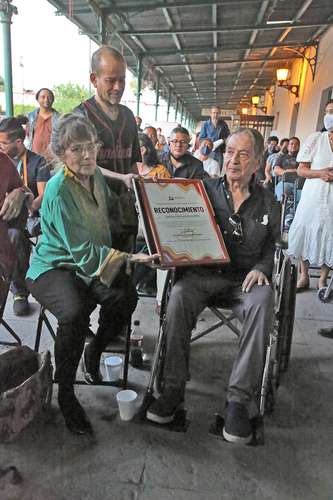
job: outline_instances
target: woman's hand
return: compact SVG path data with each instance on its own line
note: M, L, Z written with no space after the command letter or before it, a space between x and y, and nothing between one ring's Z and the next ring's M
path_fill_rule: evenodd
M132 180L138 178L138 175L136 174L130 173L128 174L123 174L123 178L121 179L125 184L128 189L133 189Z
M333 168L326 168L321 170L320 171L320 178L325 182L332 182L333 180Z
M137 253L131 255L129 260L134 263L151 264L155 263L156 264L157 264L160 258L159 254L148 255L144 253Z

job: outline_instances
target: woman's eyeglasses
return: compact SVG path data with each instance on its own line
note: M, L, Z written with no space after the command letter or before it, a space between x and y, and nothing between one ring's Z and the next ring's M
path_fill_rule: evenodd
M89 155L90 154L94 152L98 149L99 145L100 144L92 142L88 142L86 143L82 143L74 144L69 147L69 149L73 154L77 156L82 156L86 151Z
M230 224L233 228L233 231L231 235L234 241L241 243L243 242L243 236L244 238L243 232L242 223L240 215L237 213L235 213L230 216L228 220Z

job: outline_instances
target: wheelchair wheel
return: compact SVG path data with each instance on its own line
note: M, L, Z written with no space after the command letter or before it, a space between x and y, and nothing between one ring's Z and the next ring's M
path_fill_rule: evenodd
M281 295L281 304L278 313L278 328L277 347L276 360L278 373L283 373L287 371L289 362L293 330L294 322L296 298L296 287L297 273L296 266L292 264L289 259L287 259L284 266L284 270L282 278L282 286L280 291Z
M166 349L166 345L164 333L166 317L166 313L171 291L174 281L174 273L169 270L164 287L163 292L161 303L160 316L160 331L159 335L162 336L162 340L160 349L157 354L158 358L157 362L156 375L154 383L155 388L157 392L161 394L164 389L164 376L163 376L165 356Z
M332 301L333 299L333 290L330 290L327 295L327 293L328 287L323 287L318 290L318 299L323 303L328 303Z

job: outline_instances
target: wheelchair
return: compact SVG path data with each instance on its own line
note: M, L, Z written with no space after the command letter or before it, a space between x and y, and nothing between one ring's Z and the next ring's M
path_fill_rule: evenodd
M295 312L296 294L297 271L296 267L284 253L286 246L283 242L276 244L274 260L274 267L272 283L274 300L272 324L267 346L260 390L258 397L259 414L255 423L255 444L264 444L264 428L263 421L264 415L272 413L274 408L275 395L280 383L281 375L287 371L290 357ZM162 298L158 337L155 349L149 381L141 409L141 416L144 417L146 410L154 399L154 392L162 393L164 386L163 371L166 346L166 336L165 331L166 313L171 290L177 278L177 271L173 269L168 271ZM223 326L228 327L237 337L241 334L234 321L236 317L230 310L231 304L224 301L220 304L209 303L208 308L217 317L217 322L205 330L192 333L191 344L196 341ZM216 415L216 423L215 430L220 426L217 421L223 417Z
M293 188L291 193L286 192L285 188L286 180L286 174L282 176L282 180L278 181L278 177L274 177L275 181L275 191L278 184L282 182L282 194L280 202L282 208L281 219L282 223L281 230L281 234L284 232L288 232L295 215L297 206L299 201L299 193L302 189L305 181L306 180L297 176L292 182Z

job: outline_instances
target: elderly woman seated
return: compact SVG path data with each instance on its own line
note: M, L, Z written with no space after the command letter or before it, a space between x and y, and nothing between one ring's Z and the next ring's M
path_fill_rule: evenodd
M83 359L84 375L88 384L101 382L99 367L101 354L111 339L117 336L128 322L136 306L137 300L135 289L126 271L130 262L150 262L157 257L140 254L132 255L113 249L110 225L110 210L112 198L104 178L96 164L97 142L96 131L87 118L72 114L67 114L60 118L51 144L52 152L63 162L63 167L49 182L46 188L41 211L42 236L35 250L27 276L27 284L33 296L57 318L58 325L55 349L56 379L58 383L58 401L67 426L71 432L78 434L92 433L92 427L82 407L74 395L74 383L89 326L89 318L92 311L100 304L99 325L96 335L85 349Z

